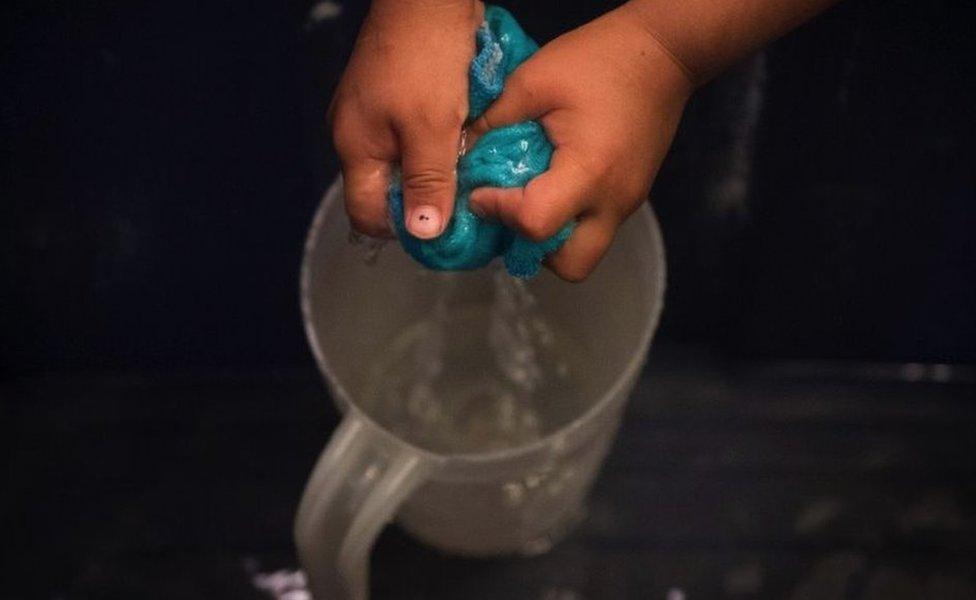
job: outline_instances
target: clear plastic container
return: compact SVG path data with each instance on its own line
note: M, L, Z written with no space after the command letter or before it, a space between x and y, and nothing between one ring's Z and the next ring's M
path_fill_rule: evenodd
M348 243L349 225L343 207L341 181L331 187L316 214L307 239L301 277L301 298L305 325L313 353L344 418L324 450L309 479L296 518L294 538L315 599L367 598L369 554L380 529L394 518L418 540L447 552L469 555L532 554L546 551L583 517L585 497L615 435L624 404L644 363L663 303L665 267L661 236L651 209L646 204L622 226L611 249L591 277L582 284L567 284L546 272L526 284L537 303L535 309L588 351L573 373L581 383L565 389L552 408L573 407L551 427L525 443L493 444L489 433L482 452L477 444L457 453L409 441L391 425L390 417L364 401L383 375L371 368L412 325L430 318L436 304L447 314L489 301L496 288L493 269L442 275L421 269L393 243L387 245L371 265L364 261L362 247ZM458 328L448 335L472 338L480 334ZM449 364L444 368L478 370L478 364Z

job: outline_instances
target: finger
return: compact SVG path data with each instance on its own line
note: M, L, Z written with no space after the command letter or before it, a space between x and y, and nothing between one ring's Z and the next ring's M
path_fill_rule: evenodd
M586 218L579 222L572 234L563 246L556 252L548 257L545 263L558 277L570 282L581 282L589 276L606 253L614 237L619 221L610 215L599 217L595 216Z
M363 234L375 237L388 238L393 237L387 215L387 196L391 170L391 166L388 162L370 158L343 160L344 195L346 210L353 228Z
M401 131L401 157L405 226L413 236L423 239L436 238L444 231L452 216L456 189L456 168L460 135L460 125L456 130L447 127L433 134L428 128L408 127Z
M524 188L493 188L487 187L473 190L469 197L469 207L472 212L485 219L500 221L511 229L518 229L518 212L523 203Z
M470 196L471 210L482 217L497 219L509 227L518 231L525 237L534 241L542 241L557 233L564 225L587 208L587 200L592 183L592 177L572 156L568 151L557 151L553 157L548 170L532 180L523 188L480 188L473 191Z
M478 138L489 130L541 117L548 109L543 87L530 84L524 70L525 64L519 68L515 70L505 83L504 91L469 127L469 142L473 145Z
M352 226L358 232L375 237L388 238L393 237L388 217L387 201L388 189L396 148L395 137L388 125L369 122L355 111L339 110L340 104L338 94L331 102L328 116L331 124L333 143L342 166L345 207Z

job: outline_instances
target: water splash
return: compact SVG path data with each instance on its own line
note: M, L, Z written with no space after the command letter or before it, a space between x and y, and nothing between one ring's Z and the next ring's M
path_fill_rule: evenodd
M510 276L499 266L493 274L491 302L469 305L458 299L463 293L458 275L438 274L431 283L438 286L438 295L429 317L405 329L389 346L389 352L374 364L362 404L373 417L399 435L423 447L444 452L479 452L508 448L535 441L578 414L573 399L580 397L576 383L572 380L575 344L571 343L546 316L525 282Z

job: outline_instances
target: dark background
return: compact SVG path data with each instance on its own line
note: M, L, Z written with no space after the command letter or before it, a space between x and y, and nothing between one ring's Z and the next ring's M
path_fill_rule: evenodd
M3 52L0 67L0 138L3 144L0 227L2 363L7 370L291 364L308 361L297 308L295 281L304 231L320 195L337 171L322 117L363 10L351 3L338 19L312 23L305 3L11 2L3 10ZM975 49L965 2L853 2L842 4L695 96L653 194L669 249L670 289L661 338L715 344L738 355L976 361L976 202L973 101ZM510 2L529 32L542 42L598 13L607 3Z
M314 19L311 2L66 2L14 0L0 7L0 391L7 490L0 499L6 531L0 547L15 552L9 597L245 597L244 555L291 566L288 523L304 475L334 420L301 333L296 276L305 229L337 166L322 117L364 11L364 3L344 2L337 18ZM644 393L658 396L635 409L596 495L606 511L643 520L630 496L673 516L647 528L591 529L531 574L617 569L624 590L609 576L572 584L585 597L648 597L678 583L709 597L730 593L729 577L761 582L752 596L786 597L825 561L858 580L835 597L870 595L879 569L904 591L904 565L922 590L972 591L974 523L970 426L975 425L971 366L976 360L976 188L973 116L976 45L968 3L849 0L728 72L695 95L652 195L668 248L670 289ZM393 532L380 546L379 589L397 590L382 574L435 568L463 581L519 581L527 568L445 561ZM503 2L542 43L606 9L607 2L539 2ZM791 501L831 496L850 511L835 531L805 542L775 524ZM916 536L903 523L920 504L935 510L943 528ZM772 494L722 518L715 516L758 490ZM933 573L954 573L947 588L931 588ZM643 497L632 479L657 485ZM645 562L675 568L648 572Z

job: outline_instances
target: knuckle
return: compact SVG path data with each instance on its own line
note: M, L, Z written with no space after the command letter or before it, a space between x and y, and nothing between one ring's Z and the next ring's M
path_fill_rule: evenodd
M357 134L358 122L345 111L340 109L333 113L331 127L333 144L339 153L347 153L359 143L361 136Z
M440 194L451 185L453 178L453 174L442 168L422 168L403 173L402 182L405 191L415 196L427 196Z
M428 131L453 131L460 130L467 115L466 106L461 100L453 100L447 101L428 101L418 104L411 110L404 111L400 119L402 125L413 128L421 128Z
M550 237L552 233L551 220L547 215L539 211L527 210L522 210L518 216L518 227L521 233L527 238L535 242L540 242Z
M346 210L351 226L357 231L363 234L378 237L382 237L388 235L388 228L386 222L386 214L382 211L376 210L367 204L350 199L346 204Z
M575 263L574 264L564 265L553 267L555 274L565 281L572 283L580 283L586 280L592 271L592 267Z
M369 226L371 222L371 216L370 212L364 209L361 203L353 202L347 202L347 206L346 208L350 221L356 229Z
M350 223L354 230L362 234L373 237L387 237L389 234L389 230L384 220L378 220L360 215L356 215L350 214Z

